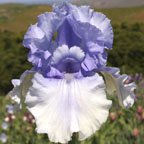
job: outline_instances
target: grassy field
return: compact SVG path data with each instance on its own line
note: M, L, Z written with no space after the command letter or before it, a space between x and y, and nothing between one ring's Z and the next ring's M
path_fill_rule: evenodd
M30 24L34 24L36 21L38 15L44 12L52 10L51 9L51 7L47 5L37 5L29 6L17 4L6 4L4 5L0 5L0 30L8 30L17 32L26 31L26 30ZM111 19L113 24L118 23L124 22L129 23L133 23L137 22L144 23L144 7L138 7L134 8L121 8L103 9L97 9L97 11L102 12L105 14Z
M16 32L26 31L29 25L35 23L38 15L46 11L50 11L52 9L48 6L32 6L20 5L12 4L8 4L6 5L0 5L0 29L3 30L15 31Z

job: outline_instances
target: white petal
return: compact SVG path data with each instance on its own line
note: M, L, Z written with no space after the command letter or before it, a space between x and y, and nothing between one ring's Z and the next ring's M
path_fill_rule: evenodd
M103 78L96 74L95 76L78 79L74 79L73 77L67 76L63 79L44 78L41 74L36 73L32 81L33 85L30 88L27 94L26 99L26 103L30 111L34 116L36 120L37 128L37 133L47 133L49 137L50 141L63 143L67 143L71 138L72 134L75 132L79 132L79 139L81 140L85 139L91 135L97 130L98 130L103 123L107 120L108 115L108 111L111 105L111 101L106 99L105 88Z
M27 71L23 73L20 79L14 80L12 80L12 85L13 83L14 87L8 94L8 97L9 95L12 99L13 100L21 107L21 103L22 103L25 96L28 90L32 83L31 84L31 80L32 78L34 73L29 71Z
M106 83L106 85L107 89L106 89L108 94L112 95L115 91L116 92L119 100L120 105L125 107L128 108L132 106L134 104L135 98L134 90L136 89L136 86L134 82L133 82L129 84L124 84L124 83L128 77L126 74L120 75L119 72L120 72L118 68L107 68L109 69L105 71L105 69L102 73L105 79Z
M35 39L33 38L38 39L42 39L45 35L43 31L37 26L37 24L33 25L31 25L28 30L24 37L26 39Z
M0 134L0 140L2 143L6 143L8 138L6 134L5 133L1 133L3 134Z
M83 60L85 56L84 52L79 48L81 47L74 46L70 48L66 45L62 45L62 46L57 48L53 54L52 60L51 63L54 64L58 64L61 60L62 59L66 58L67 57L72 57L78 60L78 61L82 61Z

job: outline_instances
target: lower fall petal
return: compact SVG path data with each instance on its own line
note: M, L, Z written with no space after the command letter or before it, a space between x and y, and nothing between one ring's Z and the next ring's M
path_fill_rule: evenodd
M134 90L136 89L136 86L134 82L128 83L130 84L125 84L126 79L127 81L128 76L125 74L121 75L119 74L120 72L119 68L116 68L108 67L102 70L102 75L104 76L106 84L107 89L106 89L108 94L113 94L113 92L116 92L117 95L119 100L120 105L121 105L127 108L131 107L134 104L135 98Z
M99 129L102 124L107 120L109 109L111 105L111 101L106 98L104 81L103 81L102 77L97 74L93 76L77 79L74 78L72 74L66 74L65 78L63 79L44 78L40 73L36 73L32 80L32 85L29 90L26 97L26 101L27 106L30 111L34 116L36 120L37 128L37 133L47 133L49 137L50 141L55 142L66 143L71 140L72 134L76 131L79 135L79 140L83 140L92 135L95 131Z
M12 80L12 85L13 83L14 87L8 94L8 97L9 95L12 99L13 100L18 104L21 109L22 104L24 100L24 98L28 90L32 83L31 84L31 80L33 76L34 72L30 71L25 71L20 78L21 79L16 79Z

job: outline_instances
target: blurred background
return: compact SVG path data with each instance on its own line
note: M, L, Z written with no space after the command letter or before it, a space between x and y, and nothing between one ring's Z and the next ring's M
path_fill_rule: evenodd
M81 144L144 144L144 81L143 77L144 71L144 0L73 0L72 2L78 5L88 4L97 11L104 13L111 20L114 32L114 41L113 50L109 52L108 63L109 66L121 67L121 72L129 74L129 78L126 82L134 81L137 83L136 100L135 106L128 110L120 108L117 104L117 99L114 97L109 97L114 101L114 105L111 110L109 118L106 124L102 128L102 129L89 139ZM24 71L31 68L31 64L27 62L27 58L28 50L22 46L22 42L24 35L30 24L36 23L38 15L47 11L51 11L51 7L52 3L58 3L61 1L51 0L0 0L0 143L15 144L36 144L41 143L45 144L48 143L47 136L35 134L35 122L32 116L25 110L21 113L15 113L14 108L14 104L10 105L10 100L5 96L12 88L11 79L19 78ZM71 143L76 144L80 143L74 137Z

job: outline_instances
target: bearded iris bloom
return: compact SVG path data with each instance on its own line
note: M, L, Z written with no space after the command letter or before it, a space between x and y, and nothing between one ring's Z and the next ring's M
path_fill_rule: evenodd
M33 68L23 73L20 79L11 80L15 88L8 94L21 106L24 99L28 109L33 115L35 117L38 133L47 133L50 141L55 142L66 143L71 140L73 133L78 133L79 140L83 140L95 133L107 119L112 102L108 100L106 94L112 94L116 92L121 105L127 108L132 106L134 102L135 96L134 94L135 84L133 83L126 84L124 83L128 76L126 75L120 75L119 68L108 67L106 66L107 62L107 50L112 50L113 38L113 31L109 19L104 15L93 10L88 6L82 6L78 7L68 3L63 3L62 5L54 6L52 12L47 12L38 16L38 22L35 24L30 26L24 37L23 46L29 49L28 61L32 63Z

